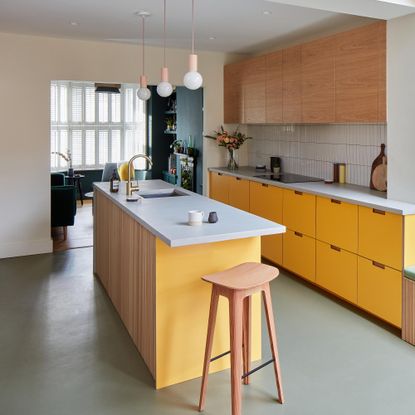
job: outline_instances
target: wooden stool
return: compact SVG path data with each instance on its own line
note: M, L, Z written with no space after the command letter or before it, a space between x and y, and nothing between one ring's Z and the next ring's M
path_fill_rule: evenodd
M207 381L210 363L211 362L230 353L231 357L231 383L232 405L232 415L241 415L241 378L245 384L249 384L249 375L273 362L280 404L284 401L282 388L275 327L272 306L269 282L278 276L279 272L277 268L258 263L245 263L230 269L203 277L204 281L212 283L212 291L204 362L199 407L199 411L203 411L205 404ZM261 290L263 298L272 354L272 359L250 371L250 321L251 295ZM229 299L230 326L230 350L215 357L211 358L212 346L218 303L220 294Z

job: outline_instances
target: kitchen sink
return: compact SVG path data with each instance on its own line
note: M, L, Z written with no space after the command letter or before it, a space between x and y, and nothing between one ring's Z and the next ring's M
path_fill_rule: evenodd
M188 194L180 191L177 189L165 189L167 190L148 191L140 192L136 193L143 198L146 199L166 198L184 196L188 196Z

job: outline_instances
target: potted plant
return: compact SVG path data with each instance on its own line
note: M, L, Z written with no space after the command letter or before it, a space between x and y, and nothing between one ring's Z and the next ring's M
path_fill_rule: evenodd
M183 153L183 141L181 140L174 140L172 144L170 145L170 149L174 149L172 150L176 153Z
M238 126L234 131L230 132L226 131L222 125L218 131L214 131L214 135L208 135L204 137L216 140L217 144L220 146L227 148L229 157L227 167L228 169L233 170L238 169L238 165L235 159L235 150L239 149L242 144L248 139L251 139L252 137L247 136L239 131Z
M174 117L167 117L165 120L167 128L167 131L175 131L175 126L176 122Z

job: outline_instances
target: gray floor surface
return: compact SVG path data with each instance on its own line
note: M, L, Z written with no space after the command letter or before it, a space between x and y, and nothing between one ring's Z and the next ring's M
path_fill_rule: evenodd
M153 389L151 377L105 293L92 274L92 249L84 248L53 254L0 260L0 415L28 414L32 415L101 414L131 415L196 414L200 383L199 379L157 391ZM276 317L286 405L277 404L272 366L253 374L251 386L243 386L243 414L325 415L350 414L366 415L415 414L415 348L400 340L396 332L373 319L319 292L297 279L283 273L271 286ZM230 414L230 395L229 370L210 376L205 414ZM268 342L264 341L264 359L269 357Z

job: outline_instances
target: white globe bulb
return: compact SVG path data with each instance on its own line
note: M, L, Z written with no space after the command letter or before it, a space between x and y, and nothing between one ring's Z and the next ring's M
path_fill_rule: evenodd
M157 88L157 92L159 96L163 97L167 97L171 95L173 91L173 87L172 86L169 82L163 81L162 81L158 84Z
M188 89L195 90L201 87L203 82L203 78L201 74L198 72L194 71L190 71L185 74L184 79L184 84Z
M140 100L147 101L151 96L151 91L146 87L140 87L137 92L137 96Z

